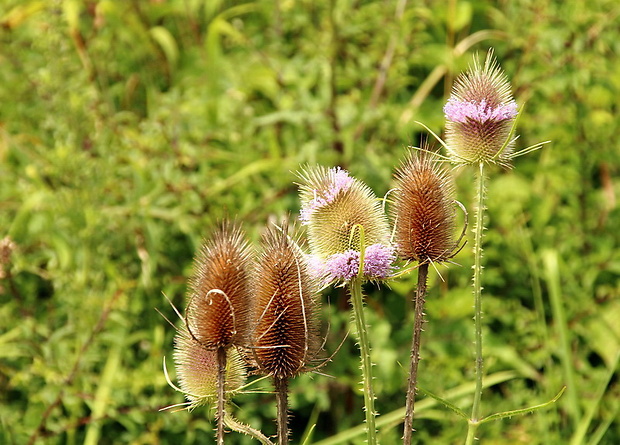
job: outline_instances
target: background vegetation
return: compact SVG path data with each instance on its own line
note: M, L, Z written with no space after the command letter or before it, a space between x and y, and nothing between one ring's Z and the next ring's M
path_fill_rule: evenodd
M257 0L253 2L213 0L5 0L0 7L0 238L11 237L15 251L0 258L0 440L1 444L46 443L212 443L213 429L205 409L163 414L157 409L183 400L166 384L161 368L164 355L171 364L173 330L153 308L175 318L162 292L181 308L194 251L218 218L237 215L255 240L264 225L298 209L294 172L304 163L344 166L382 195L390 188L393 166L424 133L417 120L439 133L443 127L442 107L455 75L466 67L475 52L493 47L513 85L518 103L527 103L519 128L521 148L543 140L553 141L542 150L517 160L514 170L493 172L490 184L484 298L486 372L501 381L483 395L483 412L513 409L549 400L565 384L568 390L556 404L542 412L482 426L482 444L620 444L618 365L620 350L620 227L619 192L620 6L616 0L393 1L389 0ZM473 380L473 314L470 281L471 252L467 247L455 259L461 265L441 269L445 283L432 274L419 377L422 386L466 408L472 403L466 388ZM361 424L363 418L356 347L351 336L324 371L334 377L304 376L292 384L294 442L315 422L314 443ZM379 412L386 416L403 407L406 370L413 315L410 300L416 279L408 277L369 295ZM420 403L416 435L421 443L462 443L467 425L444 408ZM238 417L272 435L275 408L269 393L238 396ZM332 291L325 309L331 328L327 351L332 354L348 328L346 296ZM472 171L456 171L460 200L470 207ZM393 421L380 430L383 443L397 443L401 430ZM235 433L230 443L251 443ZM458 398L451 389L466 389Z

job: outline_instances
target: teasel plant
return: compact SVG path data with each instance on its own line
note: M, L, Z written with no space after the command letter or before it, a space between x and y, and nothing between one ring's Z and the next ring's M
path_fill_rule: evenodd
M240 226L235 223L224 221L209 240L204 242L195 257L193 274L188 283L188 300L184 316L173 307L183 322L175 337L174 361L180 388L172 383L164 366L167 380L170 385L185 395L187 402L165 408L185 407L191 410L201 405L215 406L216 430L216 440L219 445L224 443L225 427L250 435L264 444L271 444L270 440L260 432L237 421L227 410L231 396L246 389L244 385L246 373L243 351L248 349L251 342L251 315L253 310L251 290L251 265L253 254Z
M394 227L394 241L398 253L398 257L408 262L417 262L417 284L414 300L414 326L413 330L404 424L403 443L409 445L412 440L414 408L417 387L417 378L420 353L421 334L424 322L424 307L427 290L427 284L429 265L435 266L440 263L449 262L465 246L462 242L467 226L467 213L463 205L454 199L454 186L451 174L436 158L427 145L416 151L412 150L396 170L395 175L396 186L392 191L392 201L391 214ZM460 207L465 214L463 229L459 238L455 239L456 217L455 207Z
M517 136L515 134L517 122L524 108L519 109L513 97L509 80L495 59L493 52L490 49L482 65L477 56L468 69L457 77L448 100L443 109L446 120L445 142L422 124L446 149L448 155L443 159L458 167L465 166L473 166L476 170L476 190L473 234L474 238L473 247L474 259L473 272L475 367L475 387L471 415L467 415L452 405L445 403L449 408L468 419L468 429L465 444L470 445L474 443L479 426L483 423L530 412L545 407L554 402L560 397L564 389L551 401L532 407L482 417L481 403L483 388L483 373L484 367L482 325L482 278L483 236L485 228L485 210L487 170L495 165L508 169L512 168L512 161L516 158L539 149L550 141L541 142L515 152Z
M362 283L369 281L377 283L387 280L394 274L396 254L391 242L389 223L381 202L368 186L339 167L329 168L317 166L304 168L299 174L299 185L301 205L300 219L306 227L310 250L310 269L312 274L319 279L323 287L333 284L348 287L352 309L352 316L356 329L361 363L367 442L372 445L377 443L375 396L373 385L372 364L362 289Z
M318 287L316 279L310 275L304 254L295 238L289 234L288 222L286 220L281 227L273 226L268 227L262 238L262 251L257 261L254 275L256 308L254 318L252 357L258 372L272 378L276 396L277 408L277 440L279 445L288 444L290 438L288 404L288 394L289 380L304 372L316 371L327 362L317 363L320 351L324 348L320 338Z

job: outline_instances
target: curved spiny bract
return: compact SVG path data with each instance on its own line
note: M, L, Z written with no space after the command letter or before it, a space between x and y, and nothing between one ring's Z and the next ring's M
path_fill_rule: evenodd
M210 348L229 347L233 345L240 346L247 346L249 342L250 319L251 311L249 262L251 258L251 250L240 227L232 223L224 222L212 238L204 243L195 257L193 277L189 280L189 299L186 312L186 317L189 331L201 345Z
M392 209L392 215L395 222L395 240L399 256L404 259L417 261L423 263L444 261L452 257L457 245L453 237L455 218L453 199L454 185L448 171L440 166L425 152L411 153L401 164L395 173L396 187L394 196L395 204Z
M316 283L310 276L302 253L289 235L286 225L281 229L271 226L263 236L262 243L263 250L258 261L255 278L256 320L253 351L256 363L260 371L279 379L294 377L308 368L308 363L314 359L320 348L318 333L318 324L316 320Z

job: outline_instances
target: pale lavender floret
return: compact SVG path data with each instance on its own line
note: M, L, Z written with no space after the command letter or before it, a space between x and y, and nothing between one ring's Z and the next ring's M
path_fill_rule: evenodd
M347 172L339 167L329 169L328 176L330 180L325 190L314 190L314 198L304 206L302 208L300 212L300 219L303 224L308 224L313 213L317 210L333 202L339 193L348 189L354 180Z
M306 262L308 269L309 274L313 277L321 279L325 277L326 273L326 267L325 263L319 256L315 255L306 255Z
M327 277L329 281L340 281L338 280L348 281L355 277L359 271L359 266L360 252L353 250L348 250L342 253L333 254L325 263L325 269Z
M512 100L505 104L501 104L494 108L488 105L484 99L478 103L461 101L453 97L451 97L444 107L444 113L447 119L453 122L458 122L465 123L469 119L481 122L492 120L496 121L514 119L518 113L517 103Z
M353 182L353 178L349 176L348 172L338 167L330 169L329 171L332 181L329 185L328 189L325 193L325 198L327 203L331 203L335 198L341 191L346 191L350 186Z
M329 282L336 281L348 281L357 276L359 269L360 252L351 249L341 253L334 254L326 260L323 265L317 257L311 260L311 269L316 276L323 277ZM384 279L390 276L393 269L393 263L396 257L393 249L383 244L378 243L370 246L366 249L364 257L364 275L369 278L374 279Z
M383 244L378 243L369 246L365 251L364 266L364 274L369 277L374 278L385 279L391 274L393 267L393 263L395 259L395 254L393 249Z

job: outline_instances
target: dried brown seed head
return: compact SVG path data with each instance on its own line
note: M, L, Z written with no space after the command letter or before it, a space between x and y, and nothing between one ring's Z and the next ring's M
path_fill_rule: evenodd
M212 239L204 243L194 259L194 274L189 283L189 299L186 312L186 318L189 331L199 343L208 348L228 347L233 345L246 346L249 342L249 336L251 308L249 262L251 258L251 251L239 226L229 223L223 223Z
M419 152L408 156L397 170L395 176L396 180L395 203L393 210L393 217L395 221L395 241L397 245L398 253L401 258L421 262L440 262L449 259L457 246L453 238L455 219L453 202L454 188L450 175L446 169L441 167L425 152Z
M280 379L292 377L305 370L308 364L317 354L320 347L318 339L318 324L316 320L316 283L310 276L302 253L289 234L286 226L281 229L272 226L267 230L262 241L263 250L256 269L256 324L254 336L254 354L259 370Z

